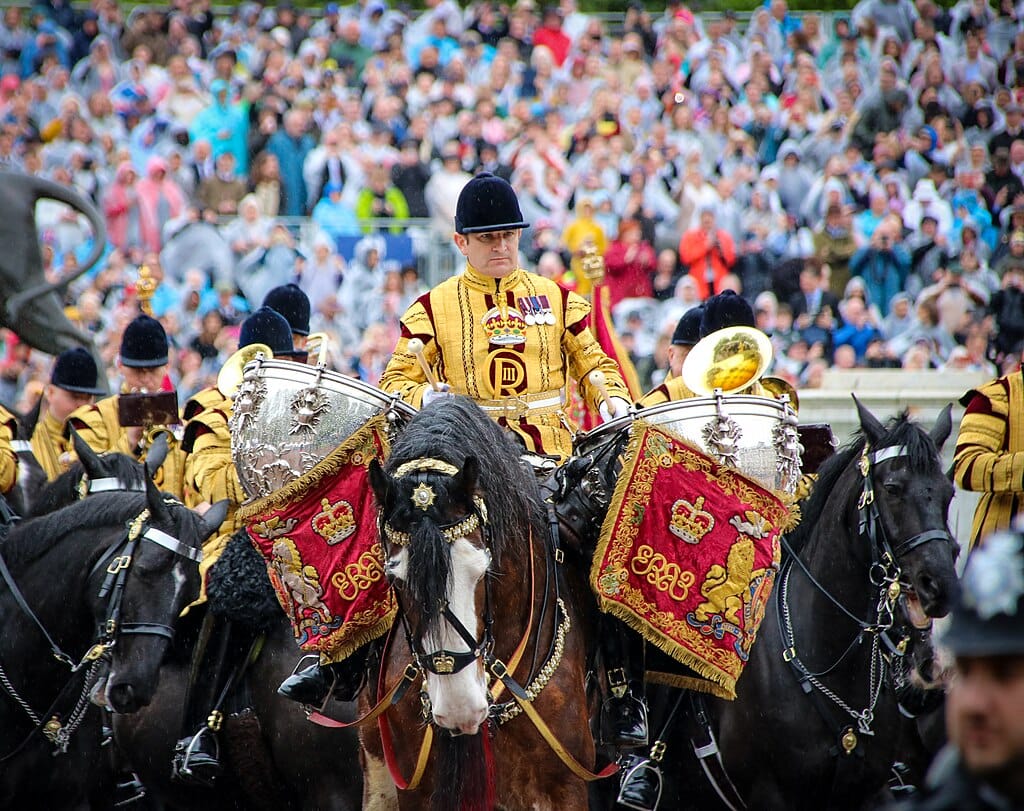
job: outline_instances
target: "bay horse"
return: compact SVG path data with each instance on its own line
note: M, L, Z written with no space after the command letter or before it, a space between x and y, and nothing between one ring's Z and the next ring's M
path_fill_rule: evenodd
M596 759L587 689L588 637L594 621L587 611L585 568L578 560L570 566L549 526L534 473L521 460L521 448L470 399L455 396L432 404L415 415L395 441L387 464L370 463L370 478L378 504L386 573L398 596L399 617L383 650L380 675L361 704L364 710L391 684L420 682L420 700L399 700L378 719L378 730L360 727L365 763L364 808L439 809L587 809L587 772ZM392 782L404 789L394 794Z
M0 807L103 807L113 790L106 780L113 774L100 747L100 711L88 701L102 661L108 663L106 698L115 711L130 714L146 704L154 691L159 670L149 662L159 661L174 635L170 624L198 583L197 561L202 544L223 518L223 504L210 514L210 524L176 501L167 502L151 483L145 493L106 492L14 526L0 546L0 615L6 620L0 648Z
M783 558L771 599L733 702L706 697L694 708L683 702L684 721L675 721L661 764L664 790L659 808L854 809L872 808L889 783L894 762L903 760L908 720L901 711L907 672L929 663L931 619L947 614L958 588L954 564L959 549L946 524L953 487L941 468L940 449L951 431L950 406L943 410L929 434L903 414L884 425L857 401L861 431L822 466L809 498L802 505L802 522L783 542ZM651 731L656 734L663 720L652 713ZM694 755L697 746L704 745L702 761Z

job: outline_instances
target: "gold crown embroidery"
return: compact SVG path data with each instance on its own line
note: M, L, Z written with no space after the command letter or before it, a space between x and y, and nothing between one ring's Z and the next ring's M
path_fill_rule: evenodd
M685 542L691 544L697 544L713 529L715 522L714 516L710 512L703 510L705 498L699 495L693 503L683 499L676 500L671 508L671 518L669 528L670 532Z
M518 345L526 342L525 333L527 325L525 318L519 311L513 308L505 310L494 307L485 314L482 320L482 326L490 344L501 346Z
M332 505L326 497L321 500L322 511L313 516L312 523L313 530L330 545L336 544L352 536L356 530L356 524L353 507L343 499Z

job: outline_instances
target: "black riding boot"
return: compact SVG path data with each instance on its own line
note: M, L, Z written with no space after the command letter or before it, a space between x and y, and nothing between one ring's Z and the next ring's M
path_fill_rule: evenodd
M674 722L684 695L682 690L662 685L648 685L652 718L661 719L662 725L661 732L651 746L650 751L644 756L633 754L626 755L621 764L620 790L617 799L617 806L635 811L656 811L662 792L662 775L660 765L665 752L666 743L671 737Z
M277 692L284 697L300 703L322 708L330 696L340 701L351 701L355 699L365 682L367 658L370 645L365 645L340 662L323 665L317 664L293 674L280 685Z
M648 726L643 681L644 663L643 640L616 619L603 614L601 624L601 646L609 692L603 703L601 713L601 733L602 743L621 749L635 749L648 745Z
M200 662L193 664L194 679L187 690L184 712L183 736L176 744L172 764L172 780L187 785L212 787L223 771L217 737L222 721L220 706L237 670L244 667L243 657L249 646L243 644L242 633L231 634L237 626L229 621L211 614L204 621L204 629L209 626L206 643L196 652Z

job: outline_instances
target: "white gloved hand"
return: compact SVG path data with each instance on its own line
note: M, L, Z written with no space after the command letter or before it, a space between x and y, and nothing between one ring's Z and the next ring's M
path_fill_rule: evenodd
M449 384L445 383L438 383L439 390L435 391L433 387L428 386L424 391L422 398L422 407L427 407L430 403L439 399L452 396Z
M604 423L610 420L610 419L627 416L629 412L630 405L628 401L623 398L614 396L610 398L611 404L613 410L609 413L608 401L603 401L599 407L599 413Z

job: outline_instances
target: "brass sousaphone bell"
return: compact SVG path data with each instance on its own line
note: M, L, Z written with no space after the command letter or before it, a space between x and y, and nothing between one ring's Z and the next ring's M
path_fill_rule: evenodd
M725 395L740 393L761 379L773 359L773 349L769 338L759 330L743 325L719 330L703 338L692 348L683 364L682 377L686 386L697 395L710 396L718 389Z
M237 350L229 357L220 370L217 380L217 387L224 396L231 398L237 391L242 382L244 369L247 364L256 359L261 353L265 359L273 359L273 352L269 346L259 343L254 343Z

